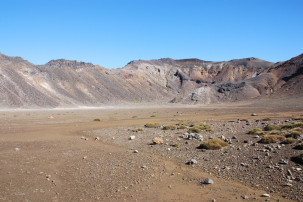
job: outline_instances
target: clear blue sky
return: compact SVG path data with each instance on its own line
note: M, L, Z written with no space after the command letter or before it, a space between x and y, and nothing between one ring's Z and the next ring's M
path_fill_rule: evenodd
M256 57L274 62L286 60L303 53L303 0L297 0L147 0L0 0L0 52L10 56L20 56L35 64L43 64L52 59L68 59L94 63L109 68L122 67L132 60L143 59L156 59L168 57L175 59L192 58L214 61L218 61L252 57Z

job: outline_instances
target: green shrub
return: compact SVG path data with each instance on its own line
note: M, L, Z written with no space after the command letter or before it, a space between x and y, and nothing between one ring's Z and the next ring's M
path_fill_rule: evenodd
M144 126L147 128L159 128L160 126L160 124L158 123L146 123Z
M248 134L255 135L265 135L266 133L260 128L254 128L254 129L249 131Z
M222 148L223 147L228 146L228 144L224 141L223 140L218 138L214 138L204 142L202 142L198 148L201 149L214 150L218 150Z
M163 127L163 130L175 130L176 128L176 126L174 125L167 125Z
M303 165L303 153L302 153L299 155L291 158L292 162L293 161L296 163Z
M294 147L294 149L301 150L303 150L303 143L300 143Z
M297 141L295 140L297 139L291 138L293 137L289 137L287 138L281 143L286 144L291 144Z
M92 121L96 121L100 122L102 120L100 118L96 118Z

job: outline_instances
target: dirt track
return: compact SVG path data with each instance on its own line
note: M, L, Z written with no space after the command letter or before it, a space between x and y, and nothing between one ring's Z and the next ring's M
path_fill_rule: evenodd
M0 174L1 178L0 185L0 201L93 201L97 200L104 201L191 201L242 201L242 196L247 195L251 201L255 196L256 200L265 201L260 195L268 192L261 190L257 190L239 183L234 180L225 180L186 165L181 165L172 160L150 152L140 152L135 154L129 148L108 143L96 141L91 136L87 140L81 139L84 131L90 131L105 128L114 128L118 126L129 127L143 125L148 122L172 123L178 120L207 121L222 121L235 120L239 118L251 118L250 113L257 113L259 117L271 117L275 119L288 118L296 115L303 114L303 109L299 106L291 108L278 108L274 110L262 105L249 106L239 105L217 105L189 107L185 106L171 107L145 107L106 109L69 110L25 111L16 112L12 111L0 112L0 159L1 163ZM289 200L282 197L282 193L271 193L271 199ZM216 182L211 185L200 185L208 176ZM92 121L96 118L100 118L101 122ZM156 114L155 118L150 116Z

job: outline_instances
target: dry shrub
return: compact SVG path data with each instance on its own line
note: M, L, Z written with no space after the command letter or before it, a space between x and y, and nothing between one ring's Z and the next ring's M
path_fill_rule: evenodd
M267 135L263 137L259 142L265 144L276 143L278 140L283 141L286 139L284 136L276 135Z
M160 124L158 123L146 123L144 126L147 128L159 128L160 126Z
M293 137L289 137L287 138L281 143L286 144L291 144L297 141L295 140L297 139L291 138Z
M182 126L187 126L191 125L187 122L181 121L175 125Z
M254 128L254 129L248 132L248 134L255 135L265 135L266 133L260 128Z
M176 126L174 125L166 125L168 126L164 126L163 129L164 130L175 130L176 128Z
M292 118L295 120L303 120L303 117L301 116L299 117Z
M192 128L196 128L200 130L200 131L203 130L209 132L213 132L212 128L207 124L203 123L196 123L189 126Z
M263 121L271 121L271 118L265 118L263 119L261 120Z
M96 121L100 122L102 120L100 118L96 118L92 121Z
M218 150L228 145L226 142L221 139L217 138L216 138L209 140L201 143L199 147L197 148L201 149L214 150Z
M268 124L270 125L268 125L263 129L266 131L270 131L279 129L280 128L276 125Z
M180 127L179 125L177 129L186 129L187 127L183 125L180 125Z
M291 132L286 135L287 138L291 138L298 139L300 136L301 135L300 132L294 131L289 131Z
M199 128L195 127L191 127L188 129L188 133L200 133L201 131Z

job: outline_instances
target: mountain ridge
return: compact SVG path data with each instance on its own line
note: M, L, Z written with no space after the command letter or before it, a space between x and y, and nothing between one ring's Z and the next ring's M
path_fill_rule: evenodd
M10 57L0 53L0 108L31 108L40 107L44 108L84 106L98 106L106 104L119 104L143 102L148 103L161 103L206 104L233 101L245 100L278 94L302 94L302 74L303 54L299 55L284 62L273 63L252 57L218 62L206 61L194 58L177 60L166 58L155 60L138 60L132 61L122 68L118 69L109 69L90 63L62 59L52 60L43 65L35 65L19 57Z

